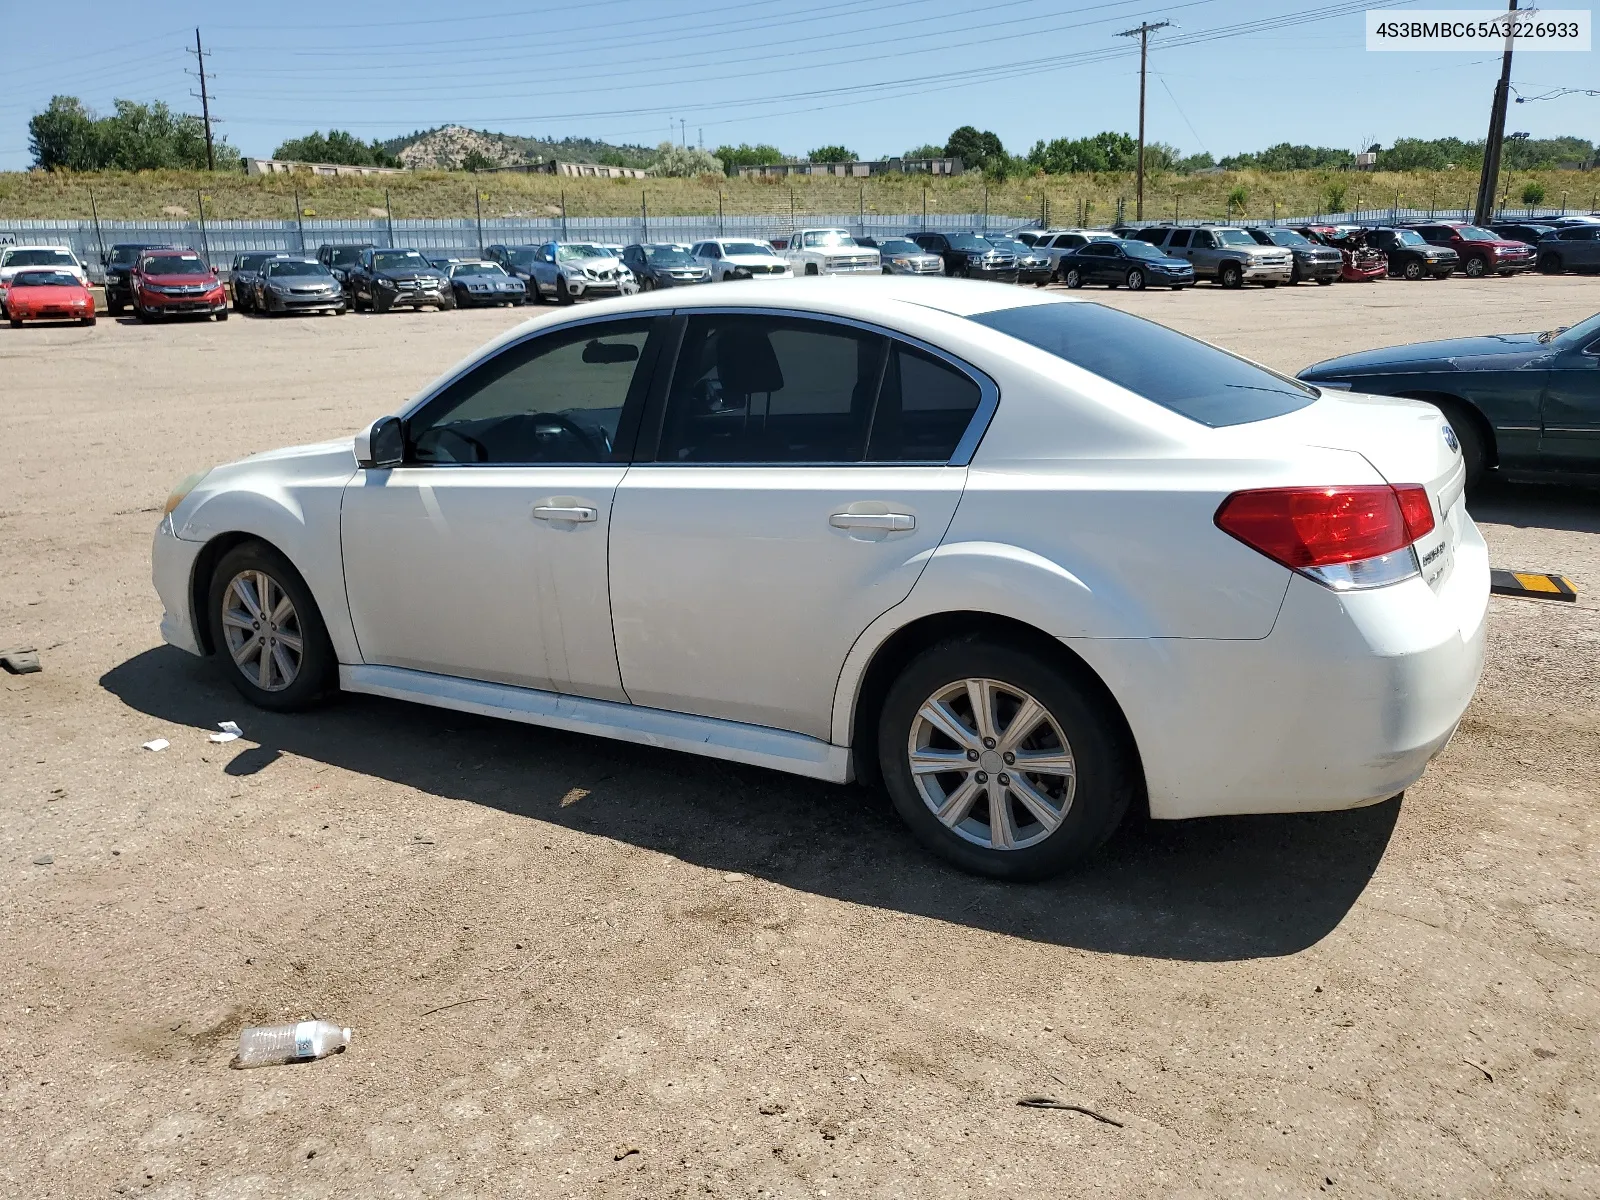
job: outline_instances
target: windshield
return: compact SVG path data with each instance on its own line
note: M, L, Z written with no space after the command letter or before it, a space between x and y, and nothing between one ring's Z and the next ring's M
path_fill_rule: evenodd
M600 246L589 244L562 244L557 247L556 254L557 261L565 262L596 258L610 257L609 252Z
M1122 249L1130 257L1149 259L1162 259L1168 257L1162 250L1146 242L1135 240L1127 240L1122 242Z
M170 254L168 255L151 255L144 259L141 268L146 275L209 275L209 269L197 254Z
M997 249L1015 254L1027 255L1031 253L1030 247L1011 239L1000 237L989 236L984 239Z
M452 270L452 276L485 275L505 275L503 270L498 264L477 262L456 265Z
M776 257L776 252L770 244L766 243L750 241L723 242L723 251L725 256L754 255L762 255Z
M646 253L647 260L652 265L662 267L692 267L696 265L696 260L685 251L675 248L650 248Z
M908 239L900 238L888 238L880 241L878 248L883 255L919 255L924 253L918 245Z
M856 245L853 237L843 230L826 230L809 232L803 234L802 247L809 248L852 247Z
M281 277L286 276L331 278L331 273L320 263L308 261L282 261L271 263L266 269L267 277Z
M1272 244L1283 247L1309 247L1313 244L1302 235L1294 231L1285 229L1273 229L1265 231Z
M1457 229L1457 234L1463 241L1472 242L1488 242L1500 240L1498 235L1476 226L1462 226Z
M329 255L332 265L350 265L358 262L364 247L338 247L331 250Z
M233 268L234 272L251 272L260 270L262 264L268 260L273 255L263 253L259 254L248 254L239 256Z
M22 248L9 250L4 257L4 265L8 267L29 266L77 266L74 256L69 252L63 250Z
M1588 346L1590 342L1600 337L1600 313L1570 328L1552 330L1540 335L1540 341L1547 343L1553 341L1563 349Z
M425 258L415 250L377 252L374 257L374 268L380 271L399 270L420 270L430 267Z
M1220 245L1247 246L1258 244L1245 231L1236 229L1220 229L1214 231L1214 236Z
M133 244L113 246L110 263L122 265L134 263L142 252L150 247L143 244L134 245Z
M72 274L62 271L24 270L13 277L12 286L17 288L51 286L80 286L78 281Z
M1059 357L1187 418L1214 428L1274 418L1310 405L1319 396L1317 390L1153 322L1092 302L1053 302L977 314L970 319Z
M514 267L524 270L530 270L537 252L530 248L506 250L506 255Z
M970 234L952 234L947 237L952 249L968 252L985 252L992 248L989 242Z
M1402 245L1427 245L1427 243L1417 231L1410 229L1401 229L1394 231L1395 240Z

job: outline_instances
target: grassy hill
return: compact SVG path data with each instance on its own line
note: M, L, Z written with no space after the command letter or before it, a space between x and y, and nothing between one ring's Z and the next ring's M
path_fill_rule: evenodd
M200 192L208 219L293 219L296 187L307 217L366 217L382 211L387 193L395 218L472 216L475 190L481 191L484 216L538 216L558 214L563 199L571 216L622 216L638 214L642 199L656 215L717 213L787 217L789 212L849 212L920 213L926 189L928 213L985 211L1011 214L1037 217L1047 204L1052 224L1074 224L1084 204L1090 225L1113 220L1120 196L1133 217L1133 178L1126 174L1040 176L987 186L978 175L936 180L915 176L882 176L862 181L829 177L753 181L704 176L697 179L583 180L537 175L418 171L401 175L361 178L288 177L196 172L0 173L0 232L6 218L89 218L91 192L102 219L195 215ZM1476 189L1477 171L1459 169L1434 172L1390 173L1236 171L1210 175L1152 175L1147 183L1146 217L1208 217L1223 217L1233 195L1235 220L1391 205L1450 208L1470 206ZM1545 187L1547 203L1586 211L1600 205L1600 172L1547 171L1509 174L1501 187L1514 206L1526 182L1537 180Z

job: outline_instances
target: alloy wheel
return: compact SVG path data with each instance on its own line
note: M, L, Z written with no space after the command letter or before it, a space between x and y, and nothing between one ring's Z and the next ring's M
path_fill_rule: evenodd
M285 691L299 675L304 653L304 637L298 613L285 589L265 571L247 570L233 577L223 595L221 620L227 648L236 666L248 681L266 692Z
M923 702L912 723L906 750L911 775L921 799L944 825L966 841L988 849L1015 850L1038 844L1056 831L1072 805L1077 776L1074 755L1059 723L1043 705L1017 686L993 679L969 678L945 685Z

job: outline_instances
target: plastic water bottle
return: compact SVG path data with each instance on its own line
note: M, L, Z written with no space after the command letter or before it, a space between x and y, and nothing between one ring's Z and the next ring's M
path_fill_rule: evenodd
M241 1032L238 1053L232 1064L236 1068L246 1068L317 1059L335 1052L341 1052L350 1044L352 1030L327 1021L312 1020L276 1026L248 1027Z

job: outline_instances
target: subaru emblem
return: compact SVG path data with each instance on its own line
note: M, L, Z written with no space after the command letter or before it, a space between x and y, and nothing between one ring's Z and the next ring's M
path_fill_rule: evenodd
M1443 436L1446 443L1452 452L1459 452L1459 440L1453 428L1449 424L1445 424L1443 431Z

